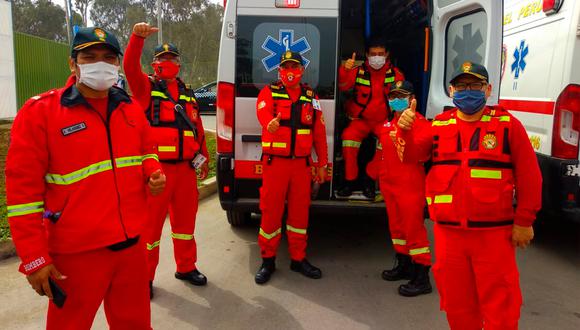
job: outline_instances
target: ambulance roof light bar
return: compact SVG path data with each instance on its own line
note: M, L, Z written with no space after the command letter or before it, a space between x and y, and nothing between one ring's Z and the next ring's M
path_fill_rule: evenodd
M300 0L275 0L275 7L280 8L300 8Z
M543 12L547 15L552 15L557 13L561 8L564 1L565 0L543 0Z

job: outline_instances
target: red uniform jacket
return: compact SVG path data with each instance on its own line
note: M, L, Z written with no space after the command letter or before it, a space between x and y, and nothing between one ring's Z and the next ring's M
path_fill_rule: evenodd
M413 162L429 156L433 159L433 167L428 174L426 189L431 218L439 223L467 228L485 228L513 223L523 226L530 226L535 219L537 211L541 208L541 189L542 179L536 156L523 125L508 112L497 106L486 108L480 121L476 122L464 122L457 117L457 109L449 110L435 117L430 128L406 131L399 130L397 139L398 147L403 155L403 160ZM517 208L513 208L513 196L517 198Z
M179 159L179 137L176 129L168 127L176 120L176 116L180 116L173 111L173 103L166 101L162 102L161 107L161 127L153 127L153 134L161 160L191 160L197 148L201 147L200 151L209 161L202 120L199 114L196 102L193 100L187 103L185 110L197 129L197 142L188 140L194 140L193 134L189 132L184 132L182 139L184 149L190 149L182 151L182 159ZM123 63L126 77L133 95L141 105L144 111L148 112L152 102L152 84L149 76L142 72L141 64L140 60L144 44L144 38L132 34L126 50ZM180 100L177 80L167 84L167 89L174 100ZM150 120L152 120L150 113L149 119L153 126L158 126ZM166 128L162 123L167 123Z
M397 68L388 63L384 67L379 70L375 70L369 67L368 61L362 66L355 67L351 70L347 70L343 65L339 69L339 90L346 91L355 88L355 94L353 98L347 101L346 108L347 113L352 117L361 117L368 120L379 123L383 123L387 118L389 111L387 97L393 82L405 80L404 74Z
M109 246L139 236L146 217L147 181L151 173L160 169L150 136L149 126L139 106L131 101L127 94L120 89L112 88L109 93L109 110L108 121L90 106L74 85L76 79L72 75L65 88L50 91L27 101L16 117L11 132L11 141L6 164L8 215L12 236L18 253L22 261L20 271L30 273L51 262L50 253L76 253Z
M269 154L285 156L309 156L313 145L318 159L318 166L326 166L328 162L328 156L326 136L326 128L318 97L307 86L302 85L301 89L293 90L289 90L284 88L280 82L269 87L264 87L258 96L257 103L257 116L259 121L263 128L262 133L263 150L265 154ZM307 122L303 120L310 120L312 129L295 129L295 134L292 138L292 130L288 127L284 127L284 121L291 121L293 108L288 104L282 105L281 102L297 104L302 101L300 117L296 120L305 123ZM270 134L267 129L268 123L276 117L275 111L282 112L282 120L280 128L274 134ZM277 153L273 150L278 146L283 147L285 153ZM282 98L276 101L273 96L272 86L281 89L275 91L274 96ZM294 150L290 150L293 138L295 142ZM306 95L308 91L312 92L310 96ZM308 98L309 102L303 102ZM287 96L289 99L282 99ZM310 103L310 107L306 106Z

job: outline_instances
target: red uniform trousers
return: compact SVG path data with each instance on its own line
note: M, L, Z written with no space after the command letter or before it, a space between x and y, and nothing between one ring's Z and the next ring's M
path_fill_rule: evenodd
M356 179L358 175L358 155L361 143L371 132L377 136L379 136L383 126L383 122L376 122L364 119L353 119L344 130L342 134L342 147L345 164L345 179L351 181Z
M292 260L300 261L304 259L306 254L308 222L312 176L311 168L307 163L306 158L285 158L273 156L269 164L266 154L263 161L262 187L260 189L260 208L262 212L261 224L258 242L261 249L261 256L265 258L274 257L280 242L282 218L286 199L288 203L288 211L286 232L289 246L289 253Z
M165 175L167 179L165 189L161 195L155 196L149 196L148 202L149 214L148 225L146 231L146 236L148 255L149 279L153 281L159 260L160 240L164 223L169 210L176 266L177 272L186 273L196 269L197 251L194 235L196 216L198 205L197 175L195 171L187 161L182 161L175 164L166 162L161 163Z
M522 299L519 283L519 275L515 258L515 249L511 244L512 227L476 230L452 228L435 224L435 246L436 260L433 270L440 296L441 309L446 311L449 324L452 330L469 330L473 329L498 330L517 329Z
M393 189L381 180L380 183L380 189L385 201L388 217L389 229L394 250L398 253L408 255L412 258L413 262L424 265L431 265L431 255L427 233L424 223L424 208L425 204L424 191L411 191L399 186L399 189Z
M146 254L144 245L141 241L135 245L119 251L113 251L106 248L71 254L51 254L55 266L67 279L55 281L67 293L67 299L62 309L57 307L53 303L49 303L47 319L47 329L90 329L97 311L104 299L104 309L110 329L151 329L150 322L150 306L148 280L146 270Z

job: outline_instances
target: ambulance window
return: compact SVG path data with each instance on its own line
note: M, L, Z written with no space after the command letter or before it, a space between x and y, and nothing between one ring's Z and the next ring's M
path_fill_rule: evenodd
M241 97L256 97L262 88L278 79L278 67L281 55L288 49L300 52L306 61L306 70L302 81L307 83L316 90L321 99L333 99L335 94L336 60L337 49L336 44L337 22L336 18L280 17L250 16L240 16L238 20L236 54L236 77L237 95Z
M464 62L468 61L483 64L485 64L485 57L487 37L487 28L488 20L486 12L482 10L468 13L464 15L453 18L447 25L446 38L446 45L445 76L444 87L446 91L452 75Z

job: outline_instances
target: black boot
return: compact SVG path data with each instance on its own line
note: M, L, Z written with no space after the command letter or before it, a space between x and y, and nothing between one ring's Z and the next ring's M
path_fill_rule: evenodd
M401 285L398 290L399 294L406 297L414 297L423 294L427 294L432 292L432 287L430 283L429 272L430 266L419 264L413 263L413 278L406 284Z
M363 195L369 199L372 200L374 200L376 196L376 186L375 181L369 178L366 178L365 181L365 186L363 190Z
M341 189L336 192L337 196L342 197L348 197L352 195L354 185L354 181L350 181L346 180L344 185Z
M411 279L412 271L411 259L408 255L397 253L395 257L395 266L390 270L384 270L382 273L382 278L387 281L396 281L405 279L409 280Z
M275 265L275 257L270 257L272 258L263 258L263 262L260 268L256 274L255 277L255 282L258 284L263 284L269 281L271 276L275 271L276 270Z
M293 271L298 272L302 274L307 277L314 279L319 279L322 277L322 273L320 269L316 267L309 263L307 259L304 259L301 261L292 260L290 265L290 269Z
M175 274L175 278L182 280L187 281L196 286L202 286L207 284L207 278L201 273L196 269L192 271L185 273L176 272Z
M154 295L153 290L153 282L151 281L149 281L149 288L150 296L150 300L153 299Z

